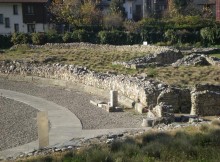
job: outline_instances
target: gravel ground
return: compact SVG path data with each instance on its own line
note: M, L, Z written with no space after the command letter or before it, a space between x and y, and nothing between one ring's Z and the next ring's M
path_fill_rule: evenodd
M0 88L3 89L11 90L43 98L58 104L69 109L72 112L81 120L84 129L97 129L120 128L140 128L143 117L142 115L138 115L133 112L119 112L109 113L104 110L93 105L88 102L92 99L100 99L100 97L89 94L90 93L81 92L76 89L66 89L61 87L53 86L46 86L40 85L33 83L23 82L19 82L3 79L5 78L0 78ZM35 121L37 111L29 106L22 103L7 99L0 98L0 139L0 150L19 145L35 140L37 138L36 123L36 119Z
M0 151L9 148L24 144L32 141L37 139L37 123L36 118L38 110L35 109L25 104L9 99L0 96Z
M11 81L0 78L0 89L6 89L16 91L24 93L43 98L56 103L62 106L67 108L77 116L81 121L84 129L97 129L120 128L137 128L141 127L143 117L142 115L138 115L133 112L119 112L109 113L104 110L93 105L88 102L92 99L100 99L100 97L95 96L88 93L78 91L77 89L71 89L71 90L60 87L39 85L32 83Z

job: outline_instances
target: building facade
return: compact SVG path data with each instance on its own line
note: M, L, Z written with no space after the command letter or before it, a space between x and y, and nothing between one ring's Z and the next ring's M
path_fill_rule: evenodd
M162 14L167 8L168 4L167 0L125 0L123 5L127 14L127 18L129 19L138 20L142 20L140 19L154 16L152 17L160 17Z
M31 33L36 32L47 32L50 27L49 20L49 15L47 11L48 0L0 0L0 34L11 34L15 32Z
M215 16L216 16L216 4L218 0L193 0L193 1L195 8L199 10L199 11L203 11L205 15L206 14L209 14Z
M220 21L220 0L216 0L216 21Z

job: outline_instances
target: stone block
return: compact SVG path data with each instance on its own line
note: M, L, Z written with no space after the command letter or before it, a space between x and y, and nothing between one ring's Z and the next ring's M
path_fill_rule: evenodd
M106 109L107 112L115 112L117 110L113 107L111 107L107 106Z
M141 125L143 127L152 127L153 125L153 123L154 119L148 118L147 119L143 119L143 121Z
M43 148L48 146L49 144L49 130L48 117L48 113L46 112L38 112L37 114L37 118L38 134L39 144L39 148Z
M111 107L115 107L118 106L118 91L115 91L111 90L110 93L110 105Z
M105 110L110 106L107 104L98 104L101 106L98 106Z
M90 103L96 106L98 106L98 104L104 104L105 102L98 100L90 100Z
M157 117L168 117L172 115L173 114L173 110L171 105L166 105L166 104L162 102L160 103L153 108L153 111Z
M117 106L116 108L115 106L115 111L118 112L122 112L124 110L122 108Z
M135 103L135 109L137 112L142 114L144 111L145 106L140 103Z

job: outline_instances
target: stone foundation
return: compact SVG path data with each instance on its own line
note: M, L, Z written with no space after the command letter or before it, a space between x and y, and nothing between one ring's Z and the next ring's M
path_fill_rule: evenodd
M172 105L173 111L176 113L190 113L191 107L191 99L190 90L188 89L170 88L168 88L161 92L157 99L157 103L159 104L161 102L165 103L167 105Z
M126 99L127 106L130 108L135 107L135 103L140 103L141 107L146 109L147 108L151 109L161 102L165 103L167 105L171 105L175 112L190 113L191 102L192 106L191 114L208 115L220 115L220 86L200 85L195 87L191 93L189 89L182 89L170 87L167 85L159 81L157 81L147 77L134 77L123 75L116 75L112 74L98 73L91 71L84 67L72 65L63 65L58 63L54 64L34 64L29 62L9 61L0 61L0 73L9 75L31 76L45 78L57 81L74 84L81 84L87 87L93 87L97 89L102 92L103 90L108 92L111 90L118 91L119 101Z
M136 58L127 62L122 62L116 61L111 64L115 65L121 65L126 67L127 68L135 69L150 66L160 66L169 65L184 57L183 56L182 53L177 50L172 49L168 49L164 48L164 49L153 51L155 52L150 51L151 53L146 55L142 57Z
M103 73L98 73L91 71L84 67L72 65L63 65L58 63L50 65L51 64L42 65L44 64L35 64L31 63L19 62L4 61L0 63L0 72L6 74L16 74L26 76L35 76L45 78L61 80L74 83L79 83L100 89L103 89L108 91L113 90L118 91L119 94L127 97L137 102L139 102L146 106L152 105L155 106L157 102L157 96L168 86L160 82L146 78L144 80L141 78L122 75L107 74Z
M199 115L203 116L210 115L208 116L216 115L220 115L220 86L210 85L199 85L195 86L191 93L192 106L191 111L191 115Z

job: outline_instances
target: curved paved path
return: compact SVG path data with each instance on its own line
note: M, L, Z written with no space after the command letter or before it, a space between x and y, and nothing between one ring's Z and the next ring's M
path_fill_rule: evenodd
M41 111L48 111L48 117L51 124L51 125L49 133L49 142L50 146L51 146L64 143L66 141L71 140L74 136L74 134L80 134L78 133L82 131L82 126L80 120L71 112L67 109L52 102L45 100L41 98L28 95L23 93L19 93L14 91L0 89L0 95L26 104ZM11 149L8 149L8 153L5 151L0 152L0 158L4 152L4 155L13 154L14 151L24 151L24 150L28 151L30 149L28 148L38 149L38 141L35 141L21 146L15 147L16 149L15 150Z
M51 147L56 146L73 145L77 145L79 142L79 138L91 138L95 137L99 135L103 135L109 133L116 133L123 132L131 129L127 128L108 129L88 130L82 130L82 126L80 120L70 111L64 107L58 105L54 103L41 98L13 91L8 90L0 89L0 95L26 104L31 106L41 111L48 111L48 117L51 124L51 127L49 133L49 144ZM0 154L0 159L4 159L8 157L15 157L19 155L20 153L25 152L30 152L36 149L38 149L38 140L30 143L26 144L13 148L1 151Z

